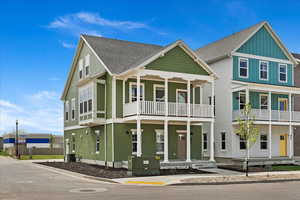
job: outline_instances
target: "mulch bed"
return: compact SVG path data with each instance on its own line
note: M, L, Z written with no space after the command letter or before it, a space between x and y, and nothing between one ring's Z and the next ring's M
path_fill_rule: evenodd
M243 166L239 165L226 165L222 166L218 166L218 168L230 170L241 172L245 172L245 169L244 171ZM249 166L249 172L266 172L271 171L267 168L262 166Z
M105 166L96 165L77 162L72 162L68 163L62 162L43 162L39 163L36 164L39 164L48 166L62 169L87 175L97 177L113 179L116 178L120 178L133 177L127 175L127 169L106 168ZM167 175L188 174L198 174L209 173L198 170L192 169L176 169L178 170L170 169L161 169L160 171L160 175Z

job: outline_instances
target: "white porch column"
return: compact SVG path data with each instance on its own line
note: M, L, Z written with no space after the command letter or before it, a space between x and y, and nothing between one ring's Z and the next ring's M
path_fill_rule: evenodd
M140 91L141 93L140 88L140 76L141 75L137 74L137 87L136 85L137 89L137 115L139 116L137 116L139 119L140 109Z
M187 112L189 118L191 115L191 109L190 100L191 96L190 91L191 93L190 88L190 80L188 80L187 83L187 102L188 106L187 104L188 108L187 110L188 114Z
M168 122L166 119L164 122L164 162L168 162Z
M290 159L293 158L293 128L291 124L289 126L289 157Z
M186 135L187 139L187 143L186 147L187 149L186 154L187 152L186 158L186 162L191 162L191 138L190 125L190 121L188 118L187 125L187 137Z
M203 86L200 86L199 96L200 102L200 104L203 104Z
M122 87L123 92L122 90L123 95L122 93L123 102L122 100L123 104L123 113L122 111L123 115L124 118L124 112L125 102L126 104L125 99L125 79L123 79L123 87L122 85L123 89Z
M289 104L288 102L289 108L289 120L291 124L292 118L292 96L290 92L288 96L289 100Z
M208 160L212 161L215 161L214 156L214 122L211 122L210 125L210 159Z
M271 97L271 93L269 90L268 97L268 102L269 118L269 132L268 137L269 145L268 143L269 149L269 159L273 158L272 157L272 126L271 122L272 118L272 104Z
M211 98L211 116L214 117L216 116L214 116L215 112L214 114L215 107L214 109L215 105L214 106L215 98L215 86L214 79L211 84L211 91L212 89L211 93L212 91Z
M141 120L139 119L137 119L137 157L141 157L142 153L142 143L141 128Z
M246 88L246 104L250 103L250 99L249 88Z
M165 116L168 116L168 80L169 79L165 78L165 87L164 85L165 89Z

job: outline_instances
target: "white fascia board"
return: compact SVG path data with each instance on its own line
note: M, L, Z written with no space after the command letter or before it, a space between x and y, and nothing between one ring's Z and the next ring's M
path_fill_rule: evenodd
M293 65L294 63L288 60L279 59L275 58L260 56L249 54L242 53L236 52L232 53L233 56L236 56L246 58L251 58L256 59L262 61L270 61L286 64L291 64Z

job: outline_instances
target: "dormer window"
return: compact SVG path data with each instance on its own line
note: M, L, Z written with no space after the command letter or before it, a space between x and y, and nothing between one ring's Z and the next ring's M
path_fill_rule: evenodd
M287 65L285 64L279 64L279 81L282 82L287 82Z
M244 78L248 78L248 59L242 58L240 58L239 61L239 77Z
M90 64L90 56L88 53L85 57L85 75L86 77L89 76L90 72L89 68Z
M79 79L82 79L83 77L83 61L81 58L79 61Z

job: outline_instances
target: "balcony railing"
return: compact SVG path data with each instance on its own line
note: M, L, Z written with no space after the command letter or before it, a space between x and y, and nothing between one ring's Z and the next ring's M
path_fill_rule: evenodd
M166 107L165 102L145 101L141 101L140 104L140 114L143 115L166 116L166 110L165 112ZM188 104L184 103L168 102L167 104L168 108L168 112L167 116L182 117L187 117L188 115ZM191 117L198 118L208 118L212 117L212 107L211 105L201 104L191 104L191 110L190 108L191 113ZM137 113L137 102L134 102L130 103L126 103L123 110L124 116L129 116L136 115Z
M101 124L105 122L105 111L91 111L86 113L80 114L79 115L79 125L85 125L89 126L90 125L94 125Z
M255 120L262 121L270 121L268 120L277 121L286 122L290 121L290 112L288 111L272 110L271 113L271 118L270 120L269 110L253 109L252 108L251 115L254 116ZM243 110L237 110L233 111L233 117L232 115L233 121L235 121L238 119L243 119L245 118L243 112ZM292 117L291 121L299 121L300 123L300 112L294 111L292 111Z

